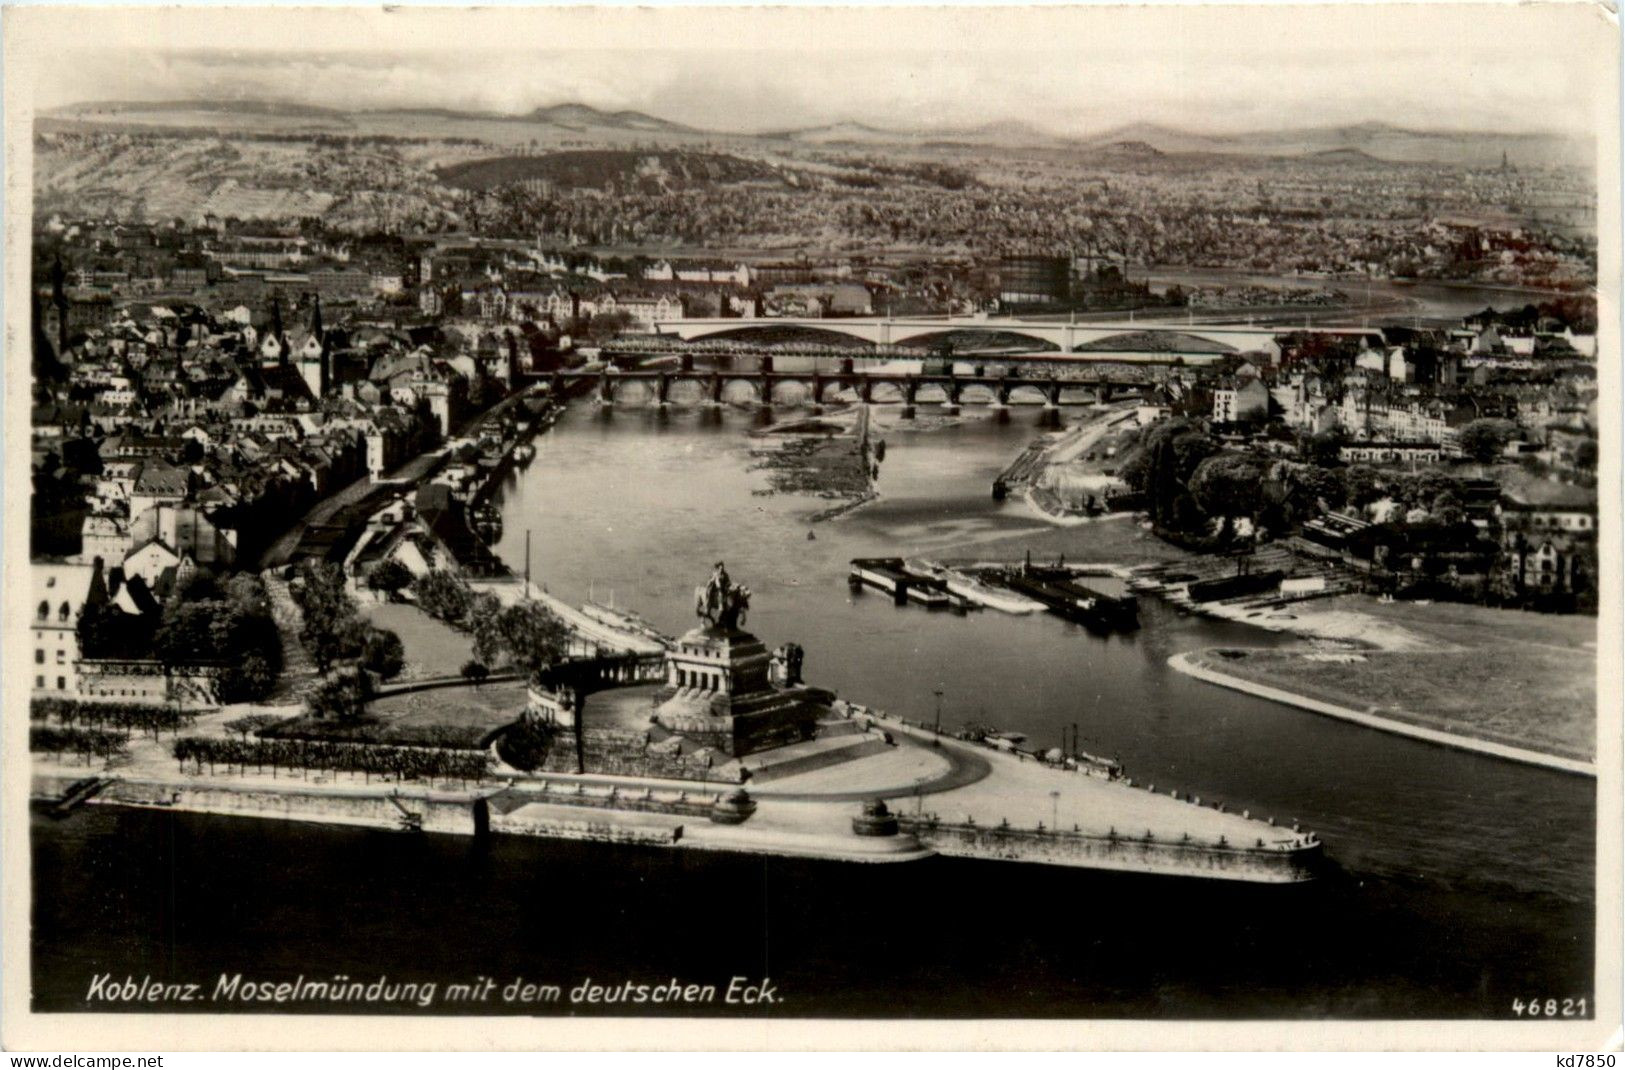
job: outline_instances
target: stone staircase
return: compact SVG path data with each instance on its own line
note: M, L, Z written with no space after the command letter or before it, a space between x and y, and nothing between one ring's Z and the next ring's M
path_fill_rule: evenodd
M300 703L317 682L318 676L314 663L299 637L303 616L292 598L286 581L274 570L268 570L261 575L270 600L272 616L276 624L281 642L282 670L271 693L264 701L270 705L290 705Z

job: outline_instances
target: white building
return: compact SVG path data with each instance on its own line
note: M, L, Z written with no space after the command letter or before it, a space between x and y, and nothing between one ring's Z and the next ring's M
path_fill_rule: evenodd
M37 696L74 697L79 691L77 667L79 658L76 628L89 591L94 569L91 564L46 562L32 562L30 567L34 598L31 616L33 659L32 693Z

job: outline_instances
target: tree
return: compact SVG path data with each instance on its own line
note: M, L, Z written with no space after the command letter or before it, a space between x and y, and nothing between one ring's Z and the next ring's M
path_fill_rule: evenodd
M1340 458L1340 450L1347 440L1341 428L1333 428L1307 437L1303 443L1304 454L1306 461L1324 468L1338 465Z
M365 633L356 615L356 605L345 589L342 570L338 566L325 562L307 562L300 567L296 584L289 589L302 614L303 620L300 637L320 672L327 673L335 662L358 655Z
M436 618L455 624L463 624L467 618L473 599L473 592L461 578L446 570L434 570L414 579L411 586L412 592L420 608Z
M1211 517L1252 517L1262 503L1263 470L1256 460L1246 454L1222 453L1208 458L1201 463L1190 480L1189 488L1198 505Z
M216 617L224 612L229 613L221 602L189 602L178 598L165 604L154 639L154 653L158 660L169 666L216 660L219 630L216 626Z
M1200 464L1219 450L1218 442L1204 432L1193 429L1173 437L1170 444L1172 448L1175 462L1175 477L1182 482L1187 482L1192 478Z
M81 655L88 658L103 658L140 655L149 649L152 637L149 627L139 618L125 613L115 605L103 602L86 603L76 625L76 635Z
M221 727L228 732L237 733L245 742L250 734L256 735L262 730L280 722L281 718L272 715L262 714L255 714L238 718L225 722Z
M389 629L372 628L368 632L364 642L360 662L362 667L376 674L383 680L394 679L404 668L404 647L397 633Z
M497 622L503 645L513 665L533 674L558 660L567 650L568 630L559 618L539 603L526 601L508 607L502 611Z
M249 653L237 664L229 666L223 671L219 679L220 699L225 702L251 701L263 698L275 687L277 671L268 658L260 653Z
M371 695L370 677L366 673L358 671L346 671L324 680L310 692L306 700L307 710L311 716L325 720L352 721L360 718Z
M1464 504L1458 493L1453 489L1447 489L1438 493L1434 498L1431 509L1432 516L1442 523L1448 525L1457 525L1466 520Z
M590 333L595 340L602 340L614 337L625 332L634 322L631 314L623 310L617 310L592 316L589 327Z
M375 566L368 576L367 582L370 589L385 596L390 602L398 600L400 592L412 584L414 579L409 569L396 559L391 558Z
M473 653L475 658L489 666L498 663L506 647L501 621L502 605L495 596L486 591L473 596L467 616L467 626L473 638Z
M1575 451L1575 466L1585 471L1594 471L1597 465L1599 456L1599 448L1597 440L1588 438L1579 443Z
M1502 419L1485 418L1472 421L1458 431L1458 444L1466 456L1481 463L1491 463L1499 458L1516 431L1516 426L1509 421Z
M1342 473L1343 480L1344 500L1349 506L1359 509L1379 499L1382 495L1382 486L1377 472L1369 466L1361 464L1348 466Z
M461 666L461 675L477 688L489 675L489 670L485 664L475 659L471 658Z
M270 617L271 609L268 594L260 577L252 573L245 572L232 575L223 586L223 597L248 615Z

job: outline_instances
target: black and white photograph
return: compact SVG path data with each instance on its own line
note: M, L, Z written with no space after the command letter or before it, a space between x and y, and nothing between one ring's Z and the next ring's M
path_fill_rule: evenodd
M1601 4L1327 6L6 8L4 1045L11 1050L430 1048L480 1047L1617 1049L1620 1018L1619 18Z

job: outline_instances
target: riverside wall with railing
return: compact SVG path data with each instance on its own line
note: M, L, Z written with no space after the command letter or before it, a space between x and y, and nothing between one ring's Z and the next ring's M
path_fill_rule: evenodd
M1101 835L1041 828L1021 828L944 822L910 815L898 815L900 829L913 834L924 845L945 856L1022 862L1133 872L1210 877L1266 883L1294 883L1313 880L1324 853L1318 841L1289 846L1245 845L1224 841L1203 842L1187 837L1180 840L1159 840L1151 836Z

